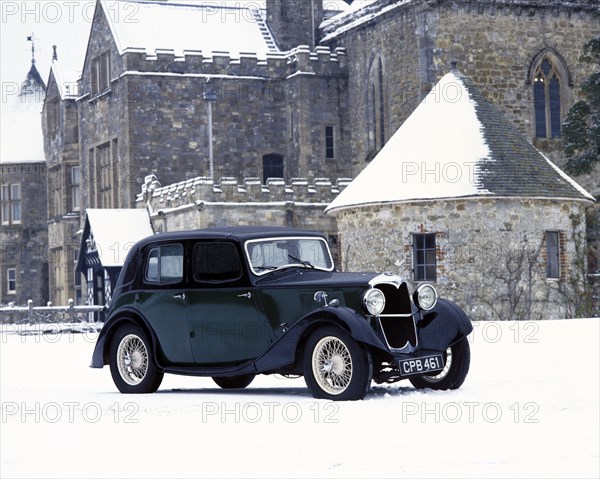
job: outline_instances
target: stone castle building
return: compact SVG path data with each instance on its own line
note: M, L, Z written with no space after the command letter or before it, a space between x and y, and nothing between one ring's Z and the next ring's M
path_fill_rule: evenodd
M50 255L50 296L55 303L73 296L81 277L73 271L83 212L89 208L149 207L156 231L243 222L300 225L324 231L337 241L336 219L324 213L325 206L368 165L455 60L461 69L517 130L558 165L562 164L560 123L578 95L578 86L592 70L577 60L584 44L600 34L599 7L595 1L489 0L356 0L350 6L327 0L266 0L262 2L217 2L133 1L132 22L123 21L103 0L98 1L78 88L66 89L58 61L52 66L43 117L49 180ZM585 178L585 186L596 194L596 178ZM424 144L433 140L425 127L420 135Z

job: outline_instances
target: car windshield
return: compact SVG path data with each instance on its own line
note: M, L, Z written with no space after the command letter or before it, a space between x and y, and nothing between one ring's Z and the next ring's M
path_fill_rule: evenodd
M292 267L299 267L329 271L333 271L333 263L328 245L324 239L313 237L288 237L286 238L273 238L248 241L245 246L247 256L253 273L258 276L263 275L275 270Z

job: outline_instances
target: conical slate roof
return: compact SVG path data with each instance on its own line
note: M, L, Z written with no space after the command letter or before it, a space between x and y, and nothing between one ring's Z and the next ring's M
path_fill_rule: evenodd
M499 110L487 100L468 78L454 69L443 77L372 161L356 178L328 207L327 211L370 205L424 200L481 197L522 197L563 199L593 201L593 197L557 167L529 142Z

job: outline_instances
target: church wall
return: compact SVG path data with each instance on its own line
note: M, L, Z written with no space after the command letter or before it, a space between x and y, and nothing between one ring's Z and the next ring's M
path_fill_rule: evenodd
M386 105L385 122L386 141L396 131L418 103L422 87L419 74L418 32L418 23L412 9L398 11L393 15L381 15L376 23L352 30L335 41L325 43L333 47L344 47L347 52L348 78L348 89L347 93L350 146L352 170L352 176L356 176L367 165L367 160L374 156L373 135L369 133L372 112L369 106L369 72L373 64L378 58L382 58L384 70Z
M523 7L515 5L494 4L481 6L465 4L459 7L455 5L444 6L435 11L435 56L432 68L437 79L444 74L450 61L457 60L461 71L472 79L485 95L490 100L542 151L560 165L564 164L561 139L541 139L535 137L535 118L533 92L533 73L530 69L537 55L545 49L553 50L561 56L568 70L561 78L561 120L565 117L568 111L579 95L579 86L592 72L591 66L578 60L585 43L600 34L600 19L589 12L566 6L550 6L546 8Z
M600 23L591 6L586 7L546 5L530 6L502 0L495 2L478 1L468 2L430 2L424 6L419 2L402 5L342 34L326 39L326 45L347 48L348 56L350 116L352 120L352 149L354 176L361 171L370 152L369 135L368 73L372 60L380 54L384 62L386 94L387 139L396 130L417 106L421 97L449 70L451 61L457 61L459 70L471 78L487 97L539 148L559 164L563 164L562 143L559 139L535 139L533 88L528 72L537 55L545 48L553 49L561 55L571 75L572 85L564 84L561 89L563 118L578 96L578 85L591 73L590 66L578 61L583 45L600 33ZM581 180L593 189L600 188L600 177Z

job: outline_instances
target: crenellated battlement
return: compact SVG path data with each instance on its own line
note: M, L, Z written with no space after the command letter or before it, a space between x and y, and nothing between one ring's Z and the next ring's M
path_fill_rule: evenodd
M137 198L137 203L147 205L151 211L167 210L194 205L200 208L207 203L229 203L233 204L262 203L284 203L292 205L298 203L328 204L350 183L352 179L342 178L334 182L326 178L318 178L311 182L303 178L292 179L289 183L280 178L270 178L264 185L259 178L245 178L241 183L234 177L224 177L218 182L206 177L199 177L162 187L155 175L149 175L145 180L141 193Z
M211 52L207 54L201 51L192 50L184 51L182 55L176 55L174 50L157 49L153 52L149 52L145 49L131 48L126 49L123 54L125 72L174 74L183 75L199 75L237 77L252 77L282 79L299 74L336 75L346 73L346 50L342 48L336 48L332 51L329 47L319 46L312 52L308 46L300 46L290 51L283 53L277 52L267 53L266 58L259 58L255 53L241 53L233 58L229 52Z

